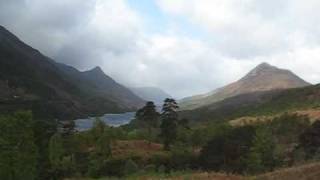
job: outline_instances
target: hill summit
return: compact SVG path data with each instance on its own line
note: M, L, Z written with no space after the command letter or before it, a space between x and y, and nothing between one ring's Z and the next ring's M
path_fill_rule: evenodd
M289 70L283 69L278 68L267 63L261 63L252 70L242 78L235 82L205 94L189 97L181 100L180 105L183 110L193 109L220 101L233 96L254 92L267 91L279 89L287 89L308 86L310 84L299 77Z

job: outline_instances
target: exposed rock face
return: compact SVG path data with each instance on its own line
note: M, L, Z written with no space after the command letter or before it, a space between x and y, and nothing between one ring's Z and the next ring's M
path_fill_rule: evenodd
M183 99L180 103L180 107L185 110L189 109L193 109L220 101L233 96L254 92L265 91L280 89L285 89L301 87L311 85L288 70L282 69L270 65L266 63L262 63L252 70L245 76L236 82L230 84L226 86L213 91L206 94L200 95L195 96Z

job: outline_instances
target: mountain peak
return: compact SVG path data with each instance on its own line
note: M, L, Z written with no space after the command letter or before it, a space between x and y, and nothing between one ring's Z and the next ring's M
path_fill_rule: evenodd
M256 66L253 70L281 70L275 66L269 64L269 63L264 62Z
M104 71L98 66L94 67L93 69L85 71L84 73L86 74L97 75L102 76L100 75L105 75Z
M258 92L274 90L283 89L302 87L310 85L310 84L300 78L292 72L288 70L278 68L267 63L261 63L252 70L245 76L239 80L235 82L223 87L203 95L196 96L189 98L179 105L183 109L191 109L211 104L225 99L231 97L247 93Z
M275 66L273 66L265 62L262 63L257 66L246 75L243 79L245 79L258 76L263 75L267 75L275 73L282 71L288 71L286 70L280 69Z
M256 68L261 69L269 69L270 68L275 69L276 67L269 64L269 63L264 62L260 64L254 69L258 69Z

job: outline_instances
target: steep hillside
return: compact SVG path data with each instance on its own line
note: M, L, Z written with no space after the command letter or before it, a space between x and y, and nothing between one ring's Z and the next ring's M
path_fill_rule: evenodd
M300 110L316 108L320 107L320 85L316 85L307 87L281 90L277 90L244 94L225 99L225 100L206 106L192 110L182 111L180 114L184 117L197 121L220 121L229 120L244 116L269 115L282 112L296 110Z
M121 108L128 109L134 109L140 107L144 105L144 101L130 90L122 85L118 83L110 77L106 75L100 67L96 67L90 70L83 72L75 71L66 69L66 65L59 64L59 68L63 70L67 74L71 72L70 77L82 90L94 95L97 96L107 97L117 103Z
M213 91L207 94L195 96L183 99L180 104L181 108L185 110L198 108L202 106L209 105L216 102L223 100L227 98L242 94L250 93L255 92L260 92L273 90L294 88L307 86L311 84L306 82L297 76L289 70L280 69L274 66L272 66L266 63L262 63L252 70L246 76L235 82L226 86Z
M143 99L147 101L153 101L155 104L160 105L163 103L164 99L169 98L171 98L171 95L170 95L166 92L159 88L153 87L137 87L135 88L130 88L134 93Z
M101 114L111 112L119 112L133 110L142 105L144 101L135 95L129 90L114 81L106 75L98 68L85 72L81 72L72 67L57 63L24 43L4 28L0 26L0 112L8 112L20 109L26 109L33 110L36 117L65 119L82 117L89 115Z

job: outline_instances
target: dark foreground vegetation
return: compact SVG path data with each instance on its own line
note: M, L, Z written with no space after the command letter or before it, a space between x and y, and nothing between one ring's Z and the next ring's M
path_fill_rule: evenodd
M0 179L15 180L82 178L115 177L119 178L138 177L153 174L163 175L168 174L174 175L206 172L223 172L242 175L254 175L269 172L279 168L289 167L294 165L319 159L320 137L320 121L311 124L307 116L286 113L271 120L257 123L238 126L232 126L227 123L218 123L191 125L187 119L180 119L177 114L178 104L172 99L165 99L161 114L157 112L153 103L149 102L136 113L136 119L128 125L116 128L107 126L97 118L94 126L91 130L83 132L75 132L73 123L34 119L31 112L19 112L9 115L0 115Z

